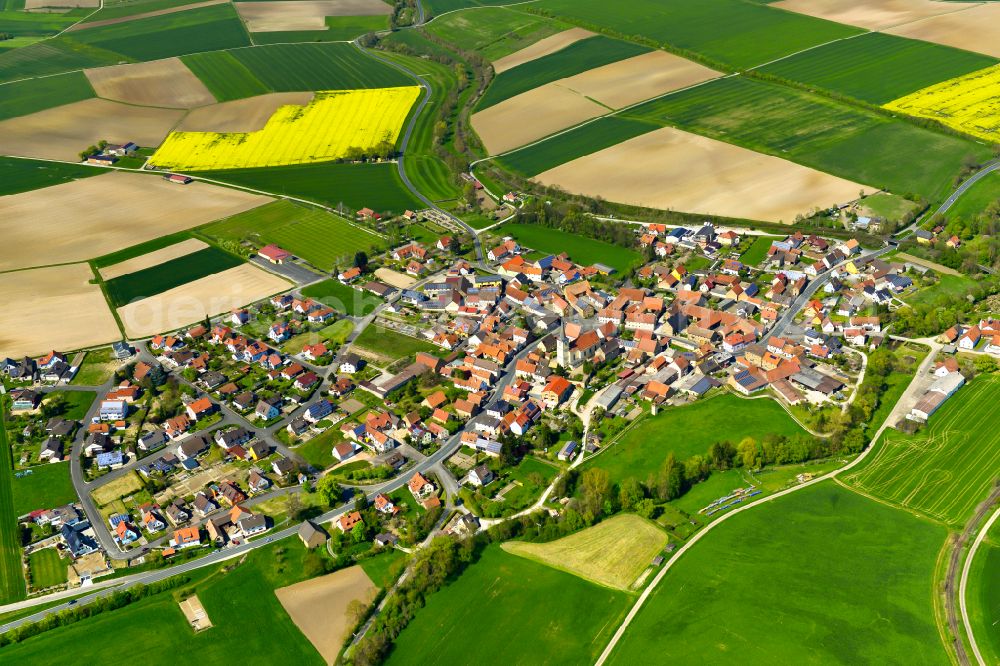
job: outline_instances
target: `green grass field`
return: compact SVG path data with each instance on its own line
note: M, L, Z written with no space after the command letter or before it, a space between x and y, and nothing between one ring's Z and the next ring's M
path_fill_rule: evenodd
M108 295L113 304L119 307L140 299L149 297L213 274L241 265L244 261L215 247L211 246L148 268L111 279L105 283Z
M463 50L478 52L488 60L495 60L515 52L539 40L569 27L563 23L517 11L516 8L478 7L469 11L455 12L434 20L425 26L424 30L445 40Z
M73 72L62 75L38 79L31 79L5 85L3 89L4 93L0 98L0 120L32 113L42 110L75 102L93 97L94 91L83 72Z
M178 7L200 2L203 0L126 0L121 2L105 2L103 8L86 18L83 23L95 21L127 17L149 12Z
M115 52L140 61L152 60L204 51L212 51L249 45L249 38L232 4L221 4L170 14L138 19L123 23L97 27L72 33L72 39L97 48Z
M740 261L746 265L751 266L756 266L765 258L774 240L780 240L782 237L772 236L754 236L747 247L740 255Z
M930 286L922 289L911 295L904 297L905 302L911 305L926 304L936 304L942 307L946 307L957 298L962 298L975 283L973 279L964 275L956 275L937 273L938 281Z
M97 397L96 393L92 391L82 391L57 390L47 393L43 400L43 404L48 401L54 399L61 398L65 400L65 409L58 415L65 419L72 420L82 420L86 417L86 413Z
M83 362L71 382L73 385L92 386L99 386L112 377L115 368L121 363L115 358L111 347L105 347L94 350L88 351Z
M655 475L671 451L679 461L695 455L705 455L712 443L728 441L735 446L744 438L750 436L759 441L766 435L794 436L806 433L773 399L743 399L731 393L725 393L681 407L663 409L654 417L646 417L627 432L610 448L586 463L584 467L598 467L608 471L613 482L617 483L632 477L644 482L649 475Z
M995 575L1000 569L1000 523L994 523L990 532L981 544L971 568L966 599L967 601L971 627L986 663L1000 663L1000 576Z
M55 35L80 19L69 11L65 14L55 13L15 11L4 11L0 7L0 33L11 35L15 37L43 37Z
M631 599L627 594L599 586L572 575L502 551L498 546L491 546L484 551L479 561L467 568L459 578L428 598L427 603L399 636L387 661L391 665L425 663L431 653L437 663L579 664L592 663L610 637Z
M598 67L646 53L649 49L635 44L598 35L575 42L560 51L536 59L505 71L496 76L479 103L479 108L484 109L517 95L553 81L575 75Z
M18 514L14 508L14 498L12 485L13 469L10 446L7 437L5 422L5 413L0 408L0 603L8 603L24 599L26 595L26 587L21 564L21 548L20 531L16 522Z
M67 561L62 559L54 548L46 548L29 554L29 567L33 588L39 590L62 584L67 581Z
M344 284L335 278L322 281L307 287L302 290L303 295L317 300L341 312L354 316L363 316L369 314L382 300L376 297Z
M881 105L934 84L994 65L998 60L988 56L923 41L913 40L882 33L870 33L855 38L836 42L798 54L762 68L762 72L829 90L875 104Z
M206 86L219 101L227 101L265 94L272 91L229 52L222 51L187 55L180 58L187 66Z
M322 270L329 271L335 266L347 267L353 259L355 253L361 251L372 252L383 246L384 240L376 234L362 227L351 224L333 213L285 200L279 200L200 228L201 232L214 238L238 242L249 240L261 246L271 243L278 245L307 261Z
M558 17L591 26L613 30L622 34L641 37L697 53L714 61L741 69L753 67L816 45L862 32L860 29L740 0L702 0L695 2L680 0L631 0L627 4L609 3L602 0L545 0L532 6L547 11Z
M12 480L14 513L18 516L25 515L35 510L52 508L77 501L77 494L72 484L68 463L54 463L31 467L31 474Z
M557 254L566 252L571 260L583 266L600 263L610 266L621 272L625 272L641 259L639 253L630 249L556 229L552 229L536 225L524 224L505 224L497 230L497 235L510 235L517 239L520 244L544 254Z
M373 583L381 589L386 589L392 585L398 577L404 567L407 556L402 551L391 549L381 554L361 561L360 565Z
M104 170L79 165L0 156L0 195L15 194L69 182L81 178L102 174Z
M102 268L114 265L170 246L191 238L189 231L184 230L135 245L92 259L91 263L97 268Z
M667 573L625 633L609 662L615 664L640 663L652 653L659 661L679 663L897 663L903 654L908 664L940 664L948 662L934 622L932 582L937 555L948 533L942 527L880 504L828 482L756 508L718 526Z
M992 172L984 177L967 190L955 203L945 216L949 219L958 219L971 221L977 218L990 205L1000 200L1000 172Z
M967 521L977 504L987 497L1000 468L1000 431L995 427L1000 389L1000 377L983 375L961 389L931 417L925 430L913 435L906 435L890 429L876 445L876 449L859 467L847 474L843 480L876 497L902 507L919 512L956 528Z
M378 211L391 211L400 213L407 209L418 209L424 206L404 186L394 164L340 164L333 162L262 168L198 172L201 176L282 195L293 196L334 208L341 204L355 210L365 207Z
M89 45L63 35L58 37L27 45L20 48L0 51L0 82L12 81L37 76L44 76L91 67L110 65L126 59L117 53Z
M872 215L895 221L901 220L905 214L916 209L918 205L913 202L896 195L884 193L867 196L863 201L863 207Z
M389 360L395 360L421 352L433 352L439 348L427 341L411 337L375 324L368 326L353 342L352 349L374 355Z

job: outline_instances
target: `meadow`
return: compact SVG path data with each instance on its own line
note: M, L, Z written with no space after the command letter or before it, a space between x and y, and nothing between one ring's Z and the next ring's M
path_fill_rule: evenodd
M840 41L804 52L761 68L761 72L833 91L875 104L880 105L940 82L991 66L997 62L995 58L928 42L903 38L883 33L868 33L855 38Z
M16 516L24 515L38 509L49 509L76 501L78 496L71 482L69 463L51 463L32 467L31 474L14 479L12 483L13 492L12 494L14 511Z
M625 5L597 0L544 0L532 7L588 27L606 28L625 35L636 36L689 51L736 70L753 67L816 45L860 33L861 29L738 0L702 0L695 3L682 0L631 0Z
M15 510L12 484L13 470L11 449L7 437L5 422L6 402L0 409L0 603L8 603L24 599L26 595L26 590L21 563L21 547L20 530L16 521L18 514Z
M29 79L5 85L3 89L4 93L0 100L0 120L32 113L42 110L75 102L93 97L95 92L82 72L72 72L65 74L44 78Z
M627 431L609 448L586 463L584 467L598 467L608 471L613 483L619 483L632 476L643 483L649 475L655 475L671 451L679 461L695 455L705 455L713 443L727 441L736 446L744 437L752 437L758 441L768 435L791 437L807 433L772 399L743 399L729 392L679 407L662 409L657 415L645 417Z
M946 218L973 221L990 205L1000 200L1000 172L995 171L987 175L977 182L964 193L946 213Z
M614 268L622 274L641 259L639 253L630 249L602 241L563 231L535 225L514 223L504 225L495 231L498 236L508 235L513 236L520 244L544 254L554 254L567 253L570 259L579 265L586 266L596 263L601 263Z
M0 156L0 196L16 194L101 174L106 171L81 165Z
M334 208L342 204L354 210L366 207L382 212L389 211L400 213L407 209L418 209L423 207L420 201L407 190L399 177L395 164L387 163L369 164L325 163L233 170L201 171L200 176L276 194L297 197Z
M94 386L100 385L112 377L116 367L123 362L115 359L112 349L108 346L88 351L83 362L71 381L73 385Z
M61 559L57 551L53 548L45 548L30 554L29 559L29 567L33 589L38 590L43 589L67 582L67 566L69 561Z
M422 352L435 352L438 348L430 342L399 333L375 323L366 327L354 341L351 347L352 351L356 351L373 355L386 360L393 361Z
M148 268L114 278L104 283L109 298L116 308L132 302L158 294L199 279L241 265L244 261L216 247L209 247Z
M456 12L436 19L426 25L423 29L464 50L478 52L485 58L492 61L515 52L537 41L569 27L563 23L507 8L493 7L477 7L468 11Z
M632 599L627 594L597 585L572 575L505 552L495 545L484 550L478 561L470 566L453 582L429 597L426 604L397 638L387 663L391 665L425 664L430 653L438 663L582 664L592 663L610 637Z
M746 265L751 266L757 266L767 255L767 253L775 240L781 240L781 237L771 236L753 236L743 242L749 243L740 255L740 261Z
M685 554L662 579L623 636L608 662L615 664L640 663L651 654L666 662L770 664L775 663L891 663L906 655L907 664L947 662L934 621L932 602L935 561L948 533L943 528L827 482L753 509L716 527L690 554Z
M302 291L304 296L315 299L339 311L352 316L364 316L372 312L377 305L381 303L381 299L344 284L336 279L328 279L306 287ZM349 265L345 262L344 266Z
M86 416L87 412L97 397L96 393L92 391L55 390L47 393L43 401L44 404L52 400L63 400L63 409L56 415L69 420L73 420L82 421Z
M976 505L987 497L1000 469L1000 433L995 426L997 415L997 402L1000 397L1000 376L981 375L952 397L930 419L925 429L911 436L888 429L866 460L842 479L864 492L897 506L923 514L952 527L963 525L971 515Z
M482 110L519 94L551 82L615 62L647 53L650 49L635 44L599 35L578 41L550 55L544 56L505 71L496 76L479 103L478 109Z

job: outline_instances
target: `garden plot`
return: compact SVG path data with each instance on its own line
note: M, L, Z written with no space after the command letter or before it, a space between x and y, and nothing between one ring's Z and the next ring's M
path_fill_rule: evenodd
M0 257L0 270L5 270L86 260L257 207L271 200L267 197L197 182L181 186L154 175L115 171L94 177L0 198L0 235L8 246L18 248L17 253L7 253ZM69 219L73 227L66 227Z
M197 239L191 238L140 256L109 266L99 269L102 278L107 281L117 277L153 267L177 258L189 255L202 249L209 247L206 243Z
M81 152L102 139L116 144L131 141L141 146L157 146L184 114L184 110L176 110L136 106L95 98L50 109L0 122L0 154L75 161Z
M77 264L12 272L0 274L0 357L35 356L53 349L67 351L104 344L120 339L121 334L98 285L92 284L93 274L88 264Z
M874 30L880 30L903 25L944 14L963 11L979 5L979 3L951 2L942 2L938 0L781 0L771 6L836 22Z
M136 105L175 108L189 108L215 103L215 98L204 85L179 58L169 58L162 60L89 69L83 71L99 97Z
M392 6L379 0L265 0L250 2L238 2L234 4L241 18L246 22L248 30L252 32L270 32L326 29L325 16L356 16L389 15Z
M291 92L289 93L273 93L220 103L194 109L187 114L176 127L176 131L217 132L223 133L234 132L252 132L261 130L280 107L287 105L305 106L312 100L314 92Z
M1000 58L1000 3L990 2L961 11L945 14L919 21L912 22L886 30L889 34L937 43L986 54Z
M545 38L512 54L505 56L493 62L493 68L496 74L500 73L526 63L556 52L580 40L595 36L593 32L580 28L573 28Z
M533 178L544 185L562 187L569 192L602 197L610 201L648 207L722 216L791 223L797 215L814 209L854 200L862 189L871 193L874 189L777 158L672 128L662 128L546 171Z
M175 330L202 320L208 316L213 316L287 290L292 285L279 277L250 264L243 265L211 275L118 308L118 312L129 338L140 338L167 331Z

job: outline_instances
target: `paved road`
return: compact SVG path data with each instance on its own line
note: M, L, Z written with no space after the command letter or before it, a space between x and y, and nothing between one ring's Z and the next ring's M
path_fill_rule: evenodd
M909 226L897 232L893 235L901 237L908 235L914 231L924 219L930 216L946 213L957 201L964 193L979 181L991 173L1000 169L1000 158L986 163L974 174L966 180L957 188L950 195L933 213L927 213Z

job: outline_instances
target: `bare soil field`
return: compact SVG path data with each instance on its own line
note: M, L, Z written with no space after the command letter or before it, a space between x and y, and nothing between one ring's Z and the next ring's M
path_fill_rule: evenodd
M90 283L94 276L88 264L69 265L12 272L0 274L0 357L13 357L34 356L53 350L67 351L109 343L119 339L121 334L98 285Z
M472 117L472 124L490 154L495 155L525 145L566 128L609 112L606 108L556 83L550 83L513 97L476 113Z
M654 208L768 221L793 222L796 215L813 209L856 199L860 190L872 192L876 189L832 176L791 162L672 128L663 128L564 164L536 176L535 180L547 185L558 185L570 192L602 197L611 201Z
M118 313L130 338L143 338L162 332L174 330L202 320L207 316L213 316L287 290L292 287L290 282L250 264L243 265L223 271L118 308Z
M196 3L158 10L116 18L99 20L91 22L75 24L68 28L67 31L87 29L110 25L118 24L135 20L185 11L225 3L230 0L207 0L204 2Z
M24 10L32 10L46 8L95 8L100 6L100 0L25 0Z
M935 0L782 0L772 5L775 7L850 25L876 30L880 30L931 17L963 10L976 6L980 3L946 2Z
M268 197L198 182L182 185L173 184L157 176L118 171L24 193L0 197L0 236L8 247L16 247L17 251L0 254L0 270L82 261L254 208L270 201Z
M406 289L412 286L417 280L411 276L386 268L378 268L375 272L375 276L394 287Z
M209 246L204 242L197 239L191 238L135 258L103 268L98 269L103 279L107 280L154 266L195 252Z
M99 97L138 105L174 108L189 108L216 103L215 98L206 87L187 67L179 58L169 58L162 60L142 63L118 65L84 70L85 74Z
M277 110L280 106L289 105L305 106L312 100L314 92L290 92L288 93L274 93L220 103L194 109L186 115L174 130L179 131L228 132L251 132L263 129L267 121Z
M573 28L542 39L535 43L516 52L499 59L493 63L494 72L498 74L517 66L556 52L580 40L593 36L596 33L580 28Z
M134 106L102 99L94 98L6 120L0 122L0 154L62 160L78 160L80 152L103 139L111 143L121 143L132 141L143 147L158 146L170 130L184 114L184 110L176 110Z
M234 5L242 19L246 22L248 30L254 32L294 31L301 30L326 30L325 16L386 15L391 12L391 6L379 0L264 0L249 2L236 2Z
M617 109L682 88L721 76L718 72L689 60L661 51L654 51L590 70L574 76L559 80L554 84Z
M329 664L334 662L348 632L351 628L347 612L350 602L357 599L367 603L373 599L377 589L360 566L353 566L333 573L275 590L275 594L292 620Z
M960 11L934 17L902 25L885 31L894 35L932 42L998 57L1000 57L1000 3L991 2Z

